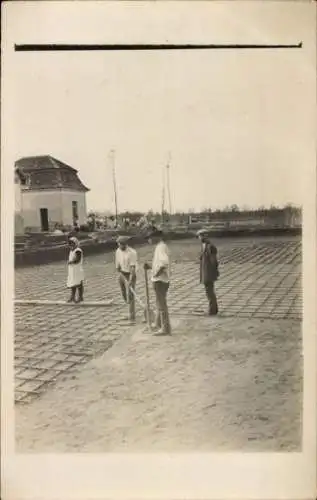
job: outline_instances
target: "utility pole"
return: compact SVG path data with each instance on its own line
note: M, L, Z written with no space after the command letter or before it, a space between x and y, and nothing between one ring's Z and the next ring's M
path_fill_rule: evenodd
M117 227L118 219L118 205L117 186L116 181L115 162L115 152L113 148L110 152L110 158L112 170L113 184L114 193L115 209L115 223Z
M168 157L168 161L166 166L167 174L167 186L168 194L169 206L169 210L170 216L172 213L171 194L170 189L170 168L171 158L171 154L169 153Z
M165 171L163 168L162 173L162 199L161 216L161 222L162 224L164 223L164 219L165 201Z

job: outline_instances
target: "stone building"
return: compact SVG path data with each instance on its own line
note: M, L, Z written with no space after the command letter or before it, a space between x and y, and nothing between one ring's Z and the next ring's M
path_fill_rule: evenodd
M86 199L86 194L89 190L81 181L78 176L77 170L47 154L46 156L36 156L21 158L15 164L15 168L20 172L24 179L23 185L20 185L21 192L20 203L25 229L33 231L51 231L58 225L69 226L73 226L76 222L80 225L85 223L87 218Z
M26 180L20 169L16 167L14 173L14 177L15 199L15 235L22 235L24 232L24 221L22 211L22 189L25 184Z

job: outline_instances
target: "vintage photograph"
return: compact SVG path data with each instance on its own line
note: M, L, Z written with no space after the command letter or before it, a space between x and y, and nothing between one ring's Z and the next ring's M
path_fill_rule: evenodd
M249 31L246 46L232 38L232 17L223 26L224 38L228 34L225 48L212 36L181 41L149 39L132 40L130 46L120 46L120 35L101 46L26 46L26 39L18 38L14 52L14 188L15 194L14 239L15 294L14 299L14 359L15 445L17 453L198 452L302 452L303 424L303 337L302 234L305 191L302 174L307 150L311 148L310 93L305 91L307 56L303 42L306 10L301 18L295 8L279 37L268 32L261 42Z

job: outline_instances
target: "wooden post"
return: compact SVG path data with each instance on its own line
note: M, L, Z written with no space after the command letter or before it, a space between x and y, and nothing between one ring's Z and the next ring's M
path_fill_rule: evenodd
M114 191L115 207L115 223L117 227L118 219L118 205L117 186L116 182L115 163L115 151L113 150L111 150L110 155L111 153L112 166L113 186Z

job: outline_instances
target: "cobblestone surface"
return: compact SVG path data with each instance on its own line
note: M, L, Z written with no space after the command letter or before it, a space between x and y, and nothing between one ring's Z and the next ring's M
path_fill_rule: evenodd
M24 403L30 402L44 392L46 388L62 376L108 350L118 338L127 333L129 326L124 324L123 319L127 312L120 295L113 263L113 254L109 254L88 257L85 262L86 285L85 300L101 300L114 299L114 305L106 308L87 308L79 306L15 306L15 332L15 397L17 402ZM220 268L220 278L217 284L217 294L219 299L220 317L251 318L300 320L302 304L301 291L301 244L299 238L258 238L257 239L223 240L216 241L219 250ZM198 258L199 244L191 240L169 244L172 254L172 281L169 297L171 316L199 316L203 314L206 303L203 287L198 283ZM66 277L66 263L53 264L16 270L16 298L63 300L67 294L65 287ZM146 246L138 250L140 263L150 259L153 249ZM140 268L137 289L140 298L144 301L144 288L142 270ZM143 311L138 307L140 321ZM152 305L155 300L151 294Z
M132 329L101 357L92 360L66 377L62 377L54 387L30 405L19 405L16 410L16 448L18 452L102 452L159 451L179 452L220 451L300 451L301 444L302 370L300 321L292 320L271 320L240 318L207 318L186 316L172 319L173 336L162 338L154 337L139 327Z

